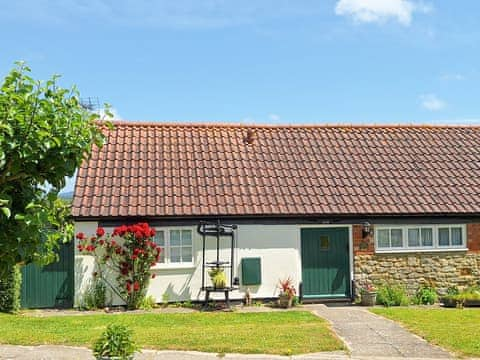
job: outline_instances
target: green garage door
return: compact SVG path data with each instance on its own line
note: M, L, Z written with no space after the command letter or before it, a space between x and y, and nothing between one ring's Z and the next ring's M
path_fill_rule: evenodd
M43 267L38 266L34 264L30 264L22 268L22 281L21 302L22 308L68 308L73 306L74 280L74 260L73 241L69 243L62 245L59 251L59 261Z
M349 233L347 227L327 227L323 228L305 228L301 230L302 279L303 287L303 296L306 298L341 298L350 297L349 244Z

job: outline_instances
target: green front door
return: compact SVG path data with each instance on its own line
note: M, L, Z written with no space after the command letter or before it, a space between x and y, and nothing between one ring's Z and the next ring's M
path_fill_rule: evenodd
M68 308L73 306L74 282L74 258L73 241L68 243L61 245L59 252L59 261L43 267L33 264L26 265L22 269L22 277L21 304L23 308Z
M325 227L323 228L307 228L301 229L302 282L303 284L303 296L306 298L313 298L330 297L335 298L350 297L349 232L347 227Z

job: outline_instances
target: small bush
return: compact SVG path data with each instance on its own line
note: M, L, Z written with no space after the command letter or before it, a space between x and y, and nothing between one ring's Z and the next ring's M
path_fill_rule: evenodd
M456 286L452 286L448 288L447 287L446 295L451 296L460 294L459 293L459 291L457 287Z
M89 285L83 294L81 308L88 310L100 309L106 307L106 287L103 281L95 278Z
M4 278L0 279L0 312L5 312L12 313L17 312L20 308L21 278L21 272L19 266L15 265L7 272Z
M420 305L432 305L436 302L437 302L438 297L435 288L431 286L424 285L419 288L416 293L414 299L414 303Z
M152 309L157 307L156 301L154 297L150 295L151 296L146 296L140 301L139 305L139 309L149 311L147 310L152 310Z
M124 325L110 324L101 336L95 343L93 347L93 352L96 359L100 359L104 357L115 357L121 359L129 359L137 349L137 347L132 338L132 331Z
M394 306L405 306L409 305L410 301L405 288L400 285L384 284L377 287L377 303L383 305L387 307Z

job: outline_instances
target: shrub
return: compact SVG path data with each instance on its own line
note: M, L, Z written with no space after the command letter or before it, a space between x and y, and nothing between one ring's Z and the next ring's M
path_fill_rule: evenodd
M93 346L93 352L97 360L103 357L115 357L121 359L129 359L134 353L138 349L132 338L132 331L124 325L110 324Z
M423 285L417 291L414 298L414 303L420 305L432 305L437 301L438 297L435 289L433 286Z
M95 278L89 285L83 294L81 307L86 310L99 309L106 307L106 287L103 281L97 278Z
M150 295L151 296L146 296L140 301L139 305L139 309L144 310L152 310L152 309L157 307L156 301L154 297Z
M19 266L15 265L10 268L7 272L4 278L0 279L0 311L12 313L17 312L20 308L21 278L21 274Z
M102 278L107 269L113 271L118 274L117 279L118 288L114 289L115 293L121 297L126 303L128 309L134 309L138 308L139 304L144 297L151 277L155 277L155 274L150 274L150 268L158 262L160 257L161 249L153 240L156 231L146 223L133 224L128 226L124 225L115 228L112 234L106 234L104 229L100 227L96 230L96 235L89 238L83 233L77 233L76 238L80 241L77 247L79 252L92 255L95 257L99 277Z
M409 305L410 301L405 288L400 285L384 284L377 287L377 303L388 307L391 306L405 306Z
M448 288L447 287L446 295L451 296L460 294L459 293L459 291L457 287L456 286L452 286Z

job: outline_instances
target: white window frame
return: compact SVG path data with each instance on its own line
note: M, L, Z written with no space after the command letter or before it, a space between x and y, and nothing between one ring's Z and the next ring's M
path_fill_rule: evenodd
M163 263L159 262L151 268L156 269L177 269L194 268L195 258L195 245L194 247L195 239L195 232L193 228L187 227L167 227L169 228L162 227L155 228L155 232L163 232L165 245L161 247L164 254L165 262ZM172 263L170 260L170 231L181 231L186 230L191 231L192 247L192 261L188 262L176 262Z
M375 253L423 252L434 252L457 251L464 251L468 250L467 245L467 228L465 224L417 224L409 224L405 225L375 225ZM431 228L433 232L433 242L432 246L408 246L408 229L418 229ZM380 248L378 244L378 238L379 240L378 232L381 230L390 230L393 229L402 229L402 246L400 247ZM439 241L438 228L449 228L449 235L451 238L451 228L462 228L462 245L439 246Z

